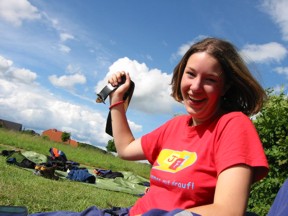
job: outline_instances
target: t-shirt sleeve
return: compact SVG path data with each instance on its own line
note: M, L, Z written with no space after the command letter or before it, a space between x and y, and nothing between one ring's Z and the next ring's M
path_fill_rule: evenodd
M181 122L184 117L179 116L169 120L165 123L156 129L149 133L143 136L142 135L141 142L142 148L147 160L152 164L154 163L163 147L163 142L164 144L167 139L169 139L169 131L174 131L174 128Z
M220 120L218 127L220 128L218 138L217 144L215 147L215 161L218 175L224 170L234 165L241 164L245 164L254 168L254 181L258 181L266 176L268 172L268 165L264 150L258 134L253 124L249 118L243 114L239 114L231 118L225 119Z
M159 146L161 142L160 140L162 139L163 135L164 126L160 126L160 127L149 133L143 136L142 135L141 142L142 148L147 160L148 160L150 164L153 164L157 158L161 150L161 147Z

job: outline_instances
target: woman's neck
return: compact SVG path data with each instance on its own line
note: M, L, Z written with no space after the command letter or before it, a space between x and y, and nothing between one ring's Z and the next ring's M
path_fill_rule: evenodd
M224 114L228 112L225 112L225 111L221 109L222 110L220 110L212 115L211 117L204 119L197 119L193 118L193 115L189 123L189 126L196 126L211 122L220 117Z

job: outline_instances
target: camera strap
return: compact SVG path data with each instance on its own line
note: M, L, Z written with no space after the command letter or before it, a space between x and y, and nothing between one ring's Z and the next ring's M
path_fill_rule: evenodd
M105 100L109 95L111 93L119 87L119 85L115 87L111 86L113 85L108 84L102 89L100 93L97 94L98 98L96 100L97 103L105 103ZM127 111L128 107L134 91L135 85L135 84L131 79L130 85L126 93L124 94L123 98L124 102L124 106L125 112ZM111 111L109 111L108 116L106 121L106 125L105 132L111 136L113 136L112 126ZM120 83L120 85L122 84L124 83ZM125 80L124 81L125 83Z

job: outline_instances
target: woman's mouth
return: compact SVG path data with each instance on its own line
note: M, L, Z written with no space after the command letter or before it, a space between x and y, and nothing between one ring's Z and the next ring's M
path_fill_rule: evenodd
M189 96L188 95L187 101L187 105L190 107L194 109L198 109L197 110L202 108L207 100L206 98L197 98Z
M189 96L190 101L193 103L200 103L205 101L206 99L205 98L201 99L199 99Z

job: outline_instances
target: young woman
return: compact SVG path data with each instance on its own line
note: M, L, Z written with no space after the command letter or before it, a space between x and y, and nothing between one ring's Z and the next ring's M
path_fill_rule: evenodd
M113 135L118 154L122 158L128 160L140 160L147 159L152 165L150 181L150 190L141 198L135 204L130 210L129 215L140 215L152 209L161 209L169 211L179 208L203 215L214 215L229 216L243 215L246 209L251 184L265 177L268 172L268 166L262 145L256 130L248 116L258 113L266 97L266 93L252 75L235 48L230 42L215 38L207 38L192 45L175 68L172 79L172 97L177 101L183 103L189 115L183 115L173 118L155 130L139 138L135 139L128 125L124 105L121 101L131 82L129 73L123 71L113 74L109 79L109 83L116 85L121 81L121 76L126 76L126 82L110 95Z

